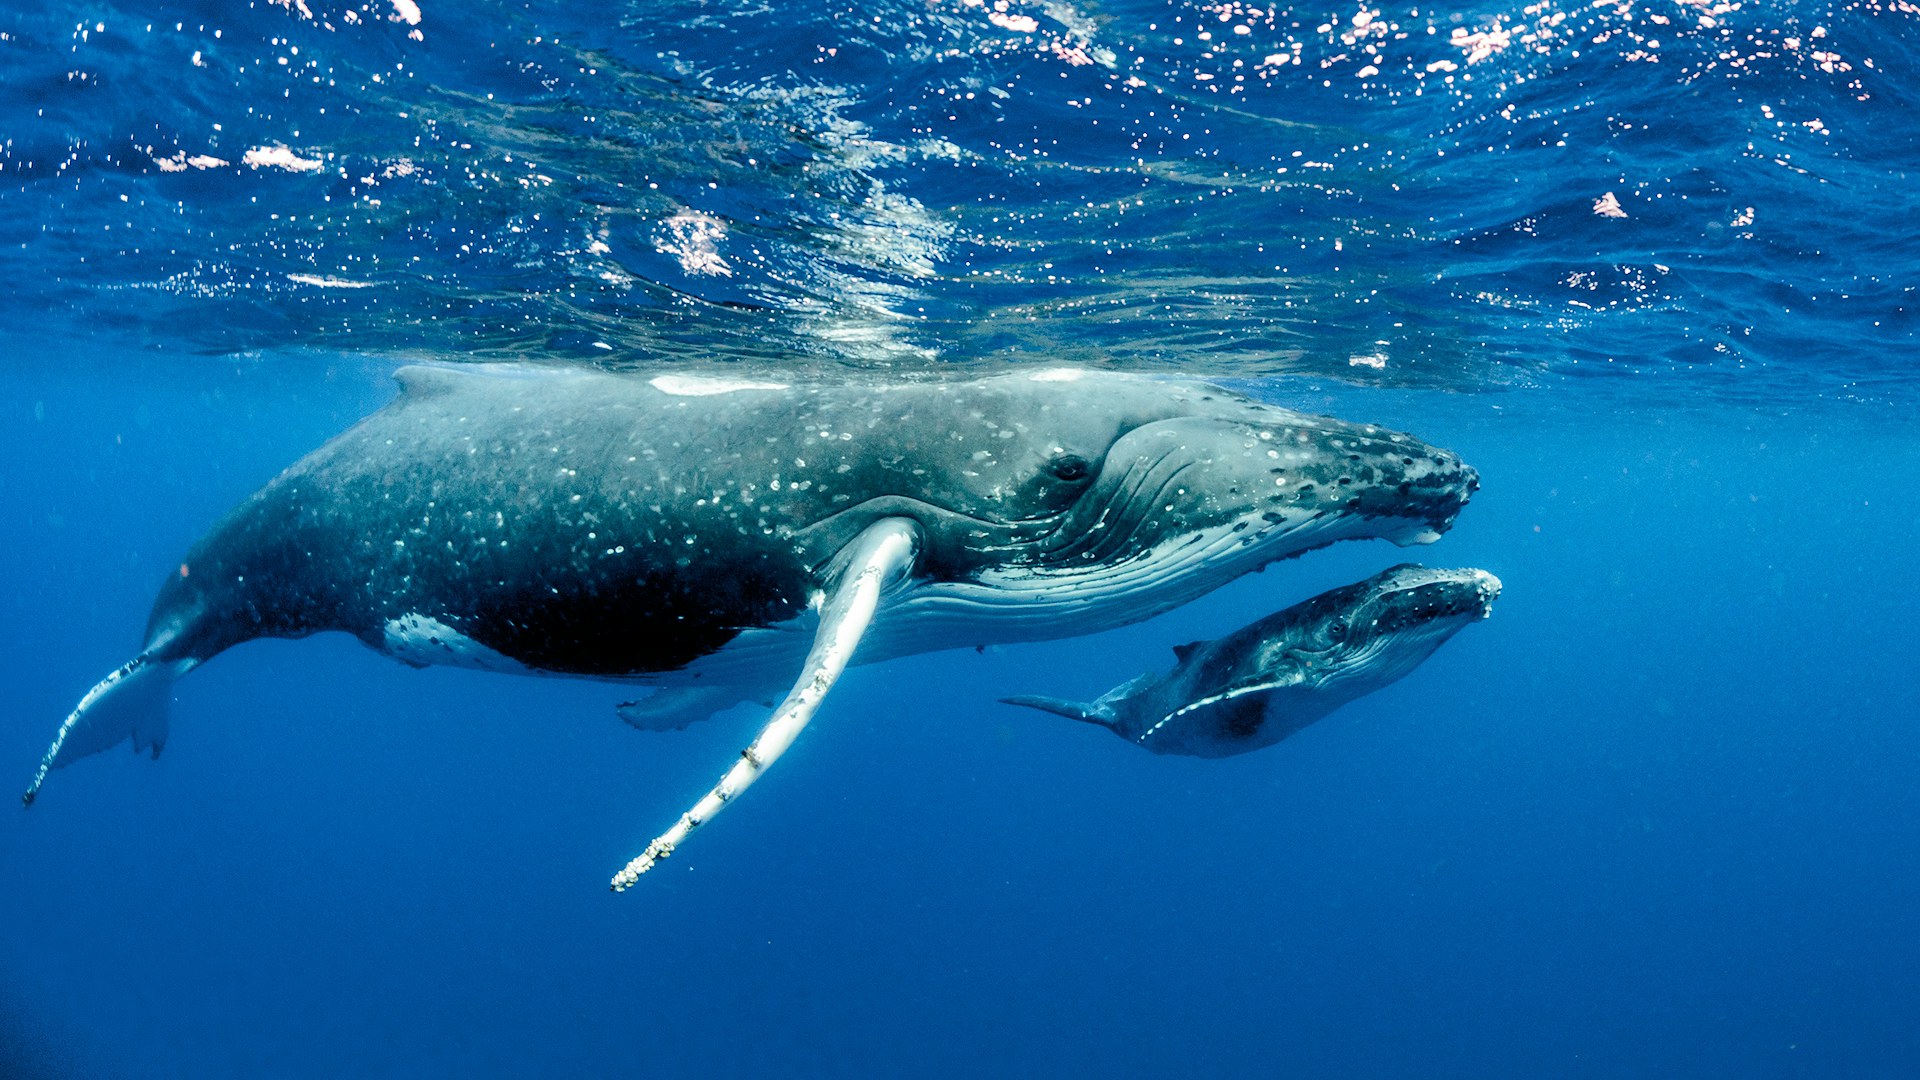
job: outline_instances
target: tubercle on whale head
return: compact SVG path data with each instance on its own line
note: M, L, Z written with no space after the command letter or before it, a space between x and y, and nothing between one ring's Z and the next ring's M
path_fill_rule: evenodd
M1487 617L1502 588L1498 577L1479 569L1434 569L1411 563L1394 566L1363 581L1328 592L1294 608L1293 631L1315 651L1317 679L1330 683L1350 678L1367 666L1390 679L1409 669L1462 628ZM1271 631L1273 626L1260 626L1262 633Z
M1363 472L1377 481L1363 489L1350 507L1363 514L1403 524L1381 530L1381 537L1401 547L1434 543L1449 529L1480 486L1478 472L1451 451L1423 445L1419 453L1408 453L1405 443L1373 441L1361 443L1349 442L1345 454L1350 472Z
M1388 569L1361 583L1353 605L1357 608L1394 609L1415 620L1462 615L1485 616L1504 587L1499 578L1487 571L1475 568L1452 569L1430 568L1415 563L1404 563Z

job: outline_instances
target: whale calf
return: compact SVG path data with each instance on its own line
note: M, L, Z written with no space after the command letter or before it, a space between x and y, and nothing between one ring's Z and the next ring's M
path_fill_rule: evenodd
M1088 703L1041 696L1019 696L1001 700L1097 724L1152 752L1216 758L1240 754L1276 743L1350 702L1403 678L1462 628L1487 616L1502 586L1496 577L1479 569L1432 569L1405 563L1359 583L1335 589L1261 619L1222 638L1175 647L1177 666L1166 675L1145 674Z
M245 640L343 631L401 662L635 681L655 689L623 712L638 726L671 726L741 700L779 699L770 720L717 785L613 879L623 889L749 786L805 726L848 663L940 649L1077 635L1148 618L1269 563L1347 538L1429 543L1450 525L1478 484L1475 472L1455 455L1393 430L1290 412L1196 381L1070 370L1020 371L969 380L734 379L505 365L494 368L405 367L396 400L302 459L243 502L192 547L160 588L139 653L90 690L61 726L23 798L31 805L51 769L125 741L156 756L166 740L171 681Z

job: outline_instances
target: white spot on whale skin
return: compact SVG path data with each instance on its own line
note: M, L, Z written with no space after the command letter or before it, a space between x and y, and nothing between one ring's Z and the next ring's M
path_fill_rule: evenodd
M661 375L650 380L649 385L662 392L678 396L709 396L748 390L787 390L790 384L709 377L674 375Z
M532 670L517 661L479 643L432 617L416 613L411 613L387 622L383 629L383 647L387 654L403 662L419 666L442 665L505 673L526 674Z
M1080 380L1084 374L1081 370L1068 368L1054 368L1035 372L1028 376L1029 381L1040 382L1072 382Z

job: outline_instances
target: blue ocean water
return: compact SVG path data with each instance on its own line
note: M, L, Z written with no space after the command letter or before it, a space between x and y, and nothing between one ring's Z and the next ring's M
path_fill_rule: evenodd
M1276 403L1409 429L1473 462L1485 487L1438 546L1343 545L1276 566L1162 618L1093 637L857 667L779 768L677 858L617 897L603 883L739 753L752 716L655 735L619 723L608 686L400 667L337 635L240 647L179 684L171 745L158 763L110 753L58 773L33 811L0 816L0 1076L693 1075L1912 1076L1920 1067L1920 725L1908 566L1920 527L1913 206L1920 33L1913 4L1614 0L1467 8L1171 2L581 5L288 2L5 7L0 13L0 504L12 573L0 599L0 754L25 782L61 715L135 647L158 581L209 524L290 462L389 399L399 362L508 360L881 376L1047 362L1209 375ZM1504 597L1416 673L1267 751L1216 761L1156 757L1088 727L995 704L1008 692L1090 696L1209 636L1407 557L1498 573Z

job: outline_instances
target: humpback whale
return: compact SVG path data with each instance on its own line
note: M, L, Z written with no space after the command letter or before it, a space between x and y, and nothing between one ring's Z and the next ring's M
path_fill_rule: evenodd
M167 739L170 682L230 647L257 638L344 631L398 661L632 681L654 689L624 713L640 727L677 723L737 701L779 698L770 720L715 787L613 879L623 889L745 789L793 742L849 662L948 648L1070 636L1146 619L1272 562L1347 538L1429 543L1448 528L1478 483L1459 457L1392 430L1286 411L1202 382L1075 370L1028 370L970 379L736 379L504 365L492 368L405 367L396 400L294 464L211 528L164 580L137 655L89 690L61 726L23 798L31 805L51 769L126 741L156 756Z
M1335 589L1266 617L1221 638L1176 646L1176 667L1166 675L1145 674L1088 703L1041 696L1016 696L1003 700L1100 725L1152 752L1216 758L1240 754L1277 743L1348 703L1404 677L1465 626L1488 616L1502 586L1496 577L1479 569L1446 570L1404 563L1361 582Z

